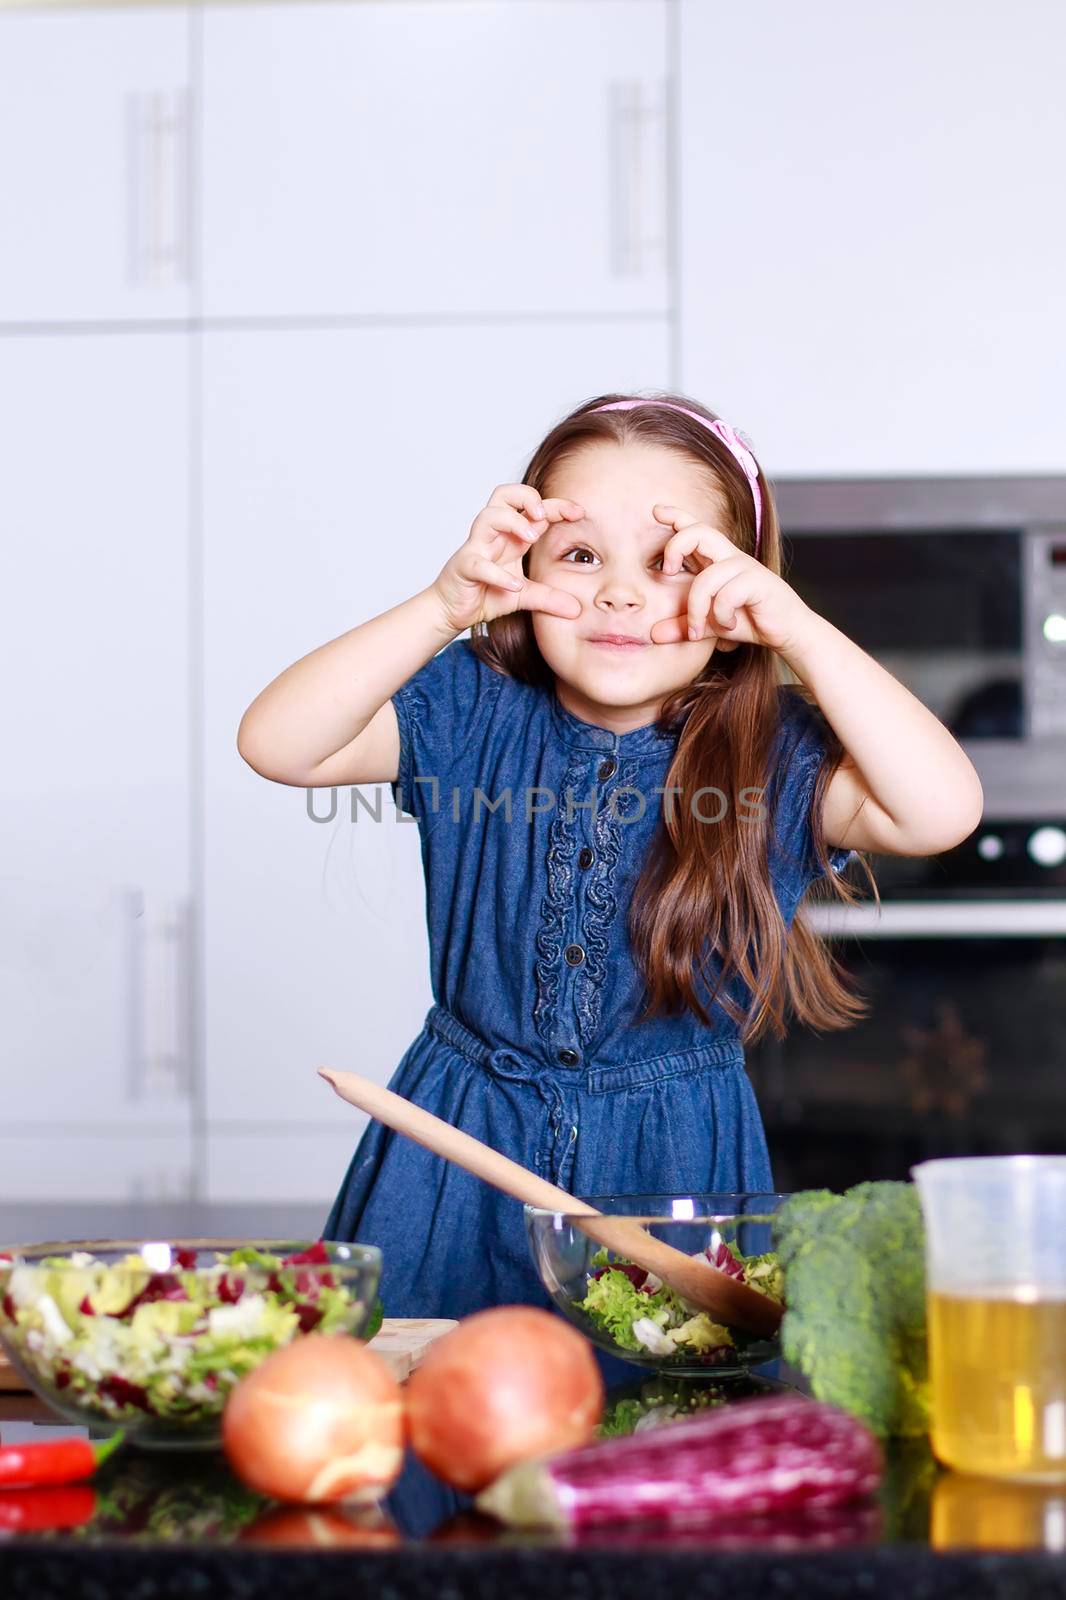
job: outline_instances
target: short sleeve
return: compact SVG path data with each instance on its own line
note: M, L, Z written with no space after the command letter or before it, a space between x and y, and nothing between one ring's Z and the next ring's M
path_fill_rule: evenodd
M419 669L391 696L398 724L400 749L397 780L390 786L397 807L419 819L439 810L448 784L456 781L460 766L475 756L479 735L485 735L503 677L477 657L467 637L453 640Z
M820 708L811 704L790 685L780 686L781 717L774 747L766 799L773 819L774 838L786 872L799 879L797 887L800 894L825 871L816 856L813 831L812 808L814 787L832 732ZM836 848L828 851L831 868L840 874L857 853L852 848Z

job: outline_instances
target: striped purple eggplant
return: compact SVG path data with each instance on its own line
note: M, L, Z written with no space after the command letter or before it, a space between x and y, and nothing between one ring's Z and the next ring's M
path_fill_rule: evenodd
M580 1529L628 1521L649 1521L680 1526L701 1518L753 1516L808 1507L832 1507L867 1496L879 1487L884 1467L880 1442L862 1422L833 1406L795 1394L743 1400L688 1419L519 1464L477 1496L478 1508L514 1525Z

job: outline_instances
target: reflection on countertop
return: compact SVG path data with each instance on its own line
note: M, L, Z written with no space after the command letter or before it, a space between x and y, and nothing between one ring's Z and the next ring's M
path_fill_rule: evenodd
M1066 1485L1032 1486L969 1478L940 1468L926 1439L888 1441L880 1495L848 1506L769 1516L697 1522L684 1528L625 1525L578 1535L510 1530L477 1512L471 1497L440 1482L409 1451L401 1477L377 1507L287 1506L249 1489L234 1476L220 1452L120 1451L90 1482L47 1489L0 1491L0 1539L21 1545L158 1547L162 1546L384 1552L422 1547L489 1550L629 1549L806 1552L909 1547L937 1551L1066 1551ZM608 1391L602 1431L617 1434L649 1426L668 1427L683 1416L786 1387L807 1388L801 1376L785 1368L793 1384L756 1376L725 1381L641 1376ZM27 1394L0 1395L0 1444L87 1432L58 1423L42 1402Z

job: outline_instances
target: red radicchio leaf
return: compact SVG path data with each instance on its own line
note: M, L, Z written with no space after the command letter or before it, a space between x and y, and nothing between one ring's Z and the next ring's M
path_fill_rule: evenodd
M197 1266L197 1253L195 1248L181 1248L176 1251L176 1259L178 1267L183 1270L194 1270Z
M733 1254L724 1242L720 1242L714 1254L709 1248L704 1252L711 1264L731 1277L743 1280L744 1272L742 1264Z
M219 1299L226 1304L234 1304L239 1301L244 1291L245 1284L243 1278L237 1277L230 1278L229 1274L224 1274L220 1280L218 1288Z
M649 1275L646 1270L632 1264L615 1263L601 1268L590 1275L594 1278L598 1278L610 1271L616 1271L627 1277L635 1289L642 1290Z
M329 1264L330 1258L324 1242L320 1239L311 1245L306 1251L293 1253L283 1259L283 1266L311 1265L320 1266ZM296 1274L297 1293L316 1296L319 1287L335 1287L335 1277L329 1273Z
M148 1392L143 1386L132 1383L117 1374L111 1374L101 1380L99 1387L119 1404L133 1405L147 1412L151 1410Z
M293 1253L283 1259L283 1265L308 1264L329 1264L329 1257L323 1240L318 1240L309 1247L306 1251Z
M15 1312L16 1310L14 1301L10 1294L5 1294L2 1301L2 1307L5 1317L12 1321L16 1321Z
M80 1314L92 1316L96 1315L95 1309L92 1305L88 1294L86 1292L78 1308Z
M187 1302L189 1297L185 1289L171 1273L152 1274L147 1285L133 1298L119 1315L123 1317L129 1316L139 1305L161 1300Z
M324 1310L307 1304L302 1304L295 1307L301 1332L308 1333L312 1331L324 1317Z

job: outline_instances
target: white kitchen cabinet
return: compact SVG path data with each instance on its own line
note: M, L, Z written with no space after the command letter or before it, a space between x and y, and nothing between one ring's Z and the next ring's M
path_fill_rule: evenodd
M185 6L139 6L114 9L0 11L0 323L175 319L188 315L190 304L190 150L189 13Z
M7 578L0 591L0 668L6 686L0 709L0 1046L6 1128L49 1121L86 1130L123 1130L161 1122L188 1143L190 1115L190 697L188 353L183 335L137 334L0 340L0 433L5 445L0 504L7 557Z
M203 19L203 272L205 313L210 317L468 315L664 313L670 303L667 218L669 141L667 0L302 0L286 4L206 4Z
M1066 50L1066 9L1043 0L1024 0L1009 9L962 0L871 6L823 0L799 8L761 0L733 8L706 0L680 0L681 383L750 433L768 471L781 474L1026 472L1066 470L1066 210L1060 202L1066 121L1061 69Z
M209 1203L297 1202L321 1207L315 1237L320 1232L345 1175L356 1144L368 1117L333 1097L336 1108L324 1108L334 1118L332 1125L286 1127L275 1124L249 1124L232 1133L225 1125L211 1127L208 1134L204 1194Z
M358 330L208 332L203 345L205 894L203 973L208 1126L211 1138L267 1122L325 1133L353 1122L354 1114L314 1072L323 1063L386 1080L421 1026L431 1000L420 855L415 822L397 822L388 787L361 789L370 805L380 793L382 821L350 820L351 789L338 789L335 820L309 821L306 791L265 781L243 761L235 745L240 718L259 691L293 661L432 583L498 482L519 480L535 443L574 403L600 392L667 384L669 329L660 321L517 324L505 328L377 327ZM315 814L330 816L331 791L313 791Z
M54 1122L17 1127L0 1131L0 1249L16 1241L6 1220L8 1211L20 1211L30 1202L71 1202L51 1236L70 1240L86 1237L88 1231L76 1202L115 1201L142 1202L179 1201L191 1198L193 1183L188 1132L161 1124L116 1134L61 1122L58 1111ZM127 1236L145 1236L134 1219Z

